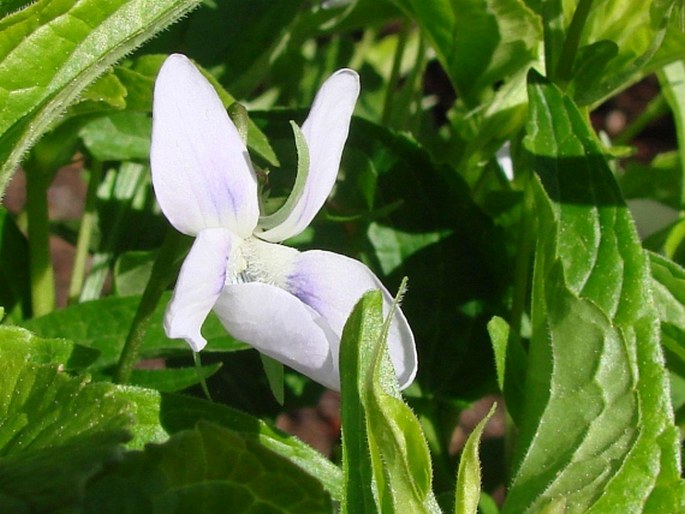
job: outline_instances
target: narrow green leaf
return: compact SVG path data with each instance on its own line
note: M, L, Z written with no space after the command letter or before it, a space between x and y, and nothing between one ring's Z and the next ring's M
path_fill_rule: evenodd
M685 205L685 62L681 60L664 67L658 75L664 97L665 97L671 109L676 127L676 133L678 140L678 153L680 166L679 173L680 182L679 195L679 205Z
M429 451L419 420L402 400L394 369L387 351L387 338L392 311L385 322L383 316L383 299L380 291L369 291L359 301L345 327L341 347L341 377L342 385L344 454L343 461L346 497L344 512L403 512L430 513L439 511L431 490L432 470Z
M648 265L629 214L614 179L590 128L571 100L535 73L531 73L529 86L530 110L526 145L538 180L532 181L539 225L533 286L532 327L524 416L517 453L516 473L503 512L531 512L564 504L567 512L647 511L674 512L682 510L685 490L680 479L679 444L670 403L657 326L657 316L650 290Z
M0 84L4 85L0 92L0 102L3 106L0 119L0 192L4 190L17 164L26 151L52 124L64 110L86 87L120 58L197 5L200 0L162 0L151 3L144 0L115 0L105 3L94 0L84 0L66 3L47 0L39 0L19 12L0 20L0 31L4 35L0 44Z
M488 324L488 332L490 336L493 348L497 373L497 380L501 391L504 391L504 387L507 347L507 343L510 328L508 323L502 317L494 316Z
M262 363L269 385L270 389L276 400L280 405L283 405L285 400L284 395L285 394L284 387L284 366L279 362L261 353L260 356Z
M494 403L487 415L478 423L469 436L463 448L458 470L455 498L455 508L454 512L460 514L477 514L481 491L481 469L478 448L482 433L487 423L494 414L497 406Z
M303 194L309 171L310 160L309 155L309 151L306 140L300 129L294 121L290 122L294 134L298 158L297 172L295 182L287 199L283 205L275 212L265 216L260 217L259 225L266 230L279 225L291 214L293 210L298 204Z
M383 325L382 308L382 295L377 291L365 294L356 305L346 323L342 334L340 350L341 392L341 408L344 490L342 512L346 514L362 514L378 512L374 492L374 483L366 415L364 403L367 386L366 382L373 362L371 352L376 341L380 339Z

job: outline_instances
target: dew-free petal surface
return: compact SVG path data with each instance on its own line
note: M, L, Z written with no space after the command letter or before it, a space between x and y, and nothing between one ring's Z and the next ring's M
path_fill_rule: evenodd
M164 213L175 228L188 235L194 235L204 228L225 227L244 238L252 233L258 220L257 180L247 151L214 88L185 56L173 53L165 62L159 73L154 90L152 141L150 154L153 184L157 198Z
M200 232L182 266L172 298L168 305L164 321L165 330L169 338L184 338L195 352L202 350L208 341L201 335L201 326L218 298L224 286L228 260L237 236L225 229L205 229Z
M344 325L354 306L364 293L372 289L378 289L382 291L384 299L384 313L387 314L393 298L377 277L361 262L335 253L317 250L311 250L299 254L287 279L287 289L299 299L321 315L336 335L336 341L340 340ZM417 371L417 355L413 333L401 309L397 309L392 321L388 339L389 352L401 387L405 388L411 384ZM336 361L338 352L336 348Z

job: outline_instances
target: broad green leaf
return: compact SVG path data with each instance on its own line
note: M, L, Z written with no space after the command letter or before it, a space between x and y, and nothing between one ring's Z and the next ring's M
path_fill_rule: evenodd
M117 160L149 160L149 153L152 123L150 118L147 114L133 111L124 111L95 119L86 124L80 131L80 135L86 148L94 158L100 161Z
M43 337L64 337L85 346L99 350L101 354L99 358L93 365L92 369L101 369L114 365L117 361L141 297L132 297L109 297L72 306L41 317L25 321L23 326ZM156 310L143 343L141 358L149 358L172 354L181 355L190 355L190 351L184 340L170 340L165 336L162 320L170 295L165 295ZM228 336L223 327L215 317L210 316L204 326L204 333L208 340L208 345L205 351L217 351L221 352L242 350L248 347Z
M250 437L269 450L291 461L312 476L318 479L334 500L340 501L342 497L342 475L340 469L313 448L294 437L283 433L259 419L232 408L203 400L175 394L162 394L159 398L159 419L163 427L170 433L191 429L201 420L206 420L223 426L246 437Z
M542 37L542 28L539 20L522 0L436 0L428 2L421 0L392 0L416 21L435 49L438 57L459 94L471 109L479 104L485 92L498 82L504 80L530 65L537 57L537 48Z
M495 403L486 416L478 423L469 436L463 448L459 464L456 487L454 512L460 514L477 514L481 491L481 469L478 448L483 431L487 423L494 414L496 407Z
M0 119L0 191L4 191L10 177L26 150L53 124L63 111L91 83L120 58L197 5L199 0L162 0L151 3L144 0L115 0L105 3L94 0L63 2L40 0L0 21L0 31L4 35L0 44L0 85L0 102L3 106Z
M614 179L590 128L570 99L535 73L531 73L529 88L530 110L526 147L538 178L532 181L538 223L532 307L533 332L530 346L524 417L517 452L516 473L503 511L515 513L564 508L566 512L679 512L685 500L680 473L678 436L673 420L657 325L657 314L650 291L649 268L633 224Z
M162 445L149 445L143 453L131 454L119 464L114 464L88 486L85 512L101 513L104 509L108 512L178 512L211 513L228 512L319 513L331 512L330 500L319 482L301 470L296 465L253 440L224 427L203 422L194 428L177 433ZM123 487L119 494L112 495L111 491Z
M124 430L133 420L135 409L128 401L117 395L115 387L104 383L90 383L86 377L71 377L63 367L73 367L74 360L78 360L78 347L67 341L41 339L18 327L0 327L0 358L3 368L0 381L0 505L18 505L36 512L46 512L69 506L81 496L86 480L99 471L105 462L115 457L119 446L129 438Z
M132 251L122 254L117 261L114 268L114 287L117 296L123 296L142 295L149 280L152 269L157 253L156 251Z
M121 444L127 440L126 432L119 431L106 431L76 436L63 443L15 454L8 457L0 457L0 510L5 513L26 513L71 512L73 508L82 502L85 488L88 481L102 471L105 464L113 461L121 456Z

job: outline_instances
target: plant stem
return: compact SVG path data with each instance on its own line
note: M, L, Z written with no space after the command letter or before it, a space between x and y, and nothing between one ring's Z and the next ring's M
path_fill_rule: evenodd
M566 36L563 47L554 71L553 77L554 81L562 85L566 83L571 79L573 68L583 29L592 6L593 0L579 0Z
M403 20L401 29L398 35L398 41L395 51L391 73L388 84L383 109L381 123L387 127L391 120L392 109L393 101L399 81L401 69L402 60L409 32L409 25L407 21Z
M190 238L179 233L174 228L169 228L152 270L150 278L143 294L135 316L131 326L114 375L114 382L125 384L130 380L131 373L139 358L141 346L152 316L159 302L161 296L168 286L177 276L183 260L192 242Z
M93 228L96 221L96 210L97 190L101 180L102 174L102 163L98 161L93 161L91 166L90 175L84 211L79 229L75 258L72 273L69 290L69 304L78 301L83 286L85 275L86 261L90 245Z
M37 317L47 314L55 308L55 294L54 273L51 259L49 221L47 195L51 175L38 168L32 168L26 167L26 176L27 204L26 204L30 261L30 274L31 296L33 316Z

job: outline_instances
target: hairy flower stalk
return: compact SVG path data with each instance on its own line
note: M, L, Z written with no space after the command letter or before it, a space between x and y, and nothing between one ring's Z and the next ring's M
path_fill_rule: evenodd
M359 88L358 74L348 69L339 70L323 84L300 131L294 127L301 158L305 164L304 176L279 212L260 219L257 179L246 147L228 116L215 90L186 57L175 53L166 60L155 84L151 156L152 178L157 198L166 217L179 232L197 237L183 265L165 316L165 331L170 338L184 338L196 353L207 345L200 328L212 309L230 334L267 355L333 389L340 389L338 357L342 329L357 300L369 289L382 289L388 313L392 298L379 280L363 263L335 253L315 250L302 252L279 243L304 231L322 206L334 185ZM417 361L414 337L403 313L398 308L393 317L387 346L401 387L409 386L416 374Z

